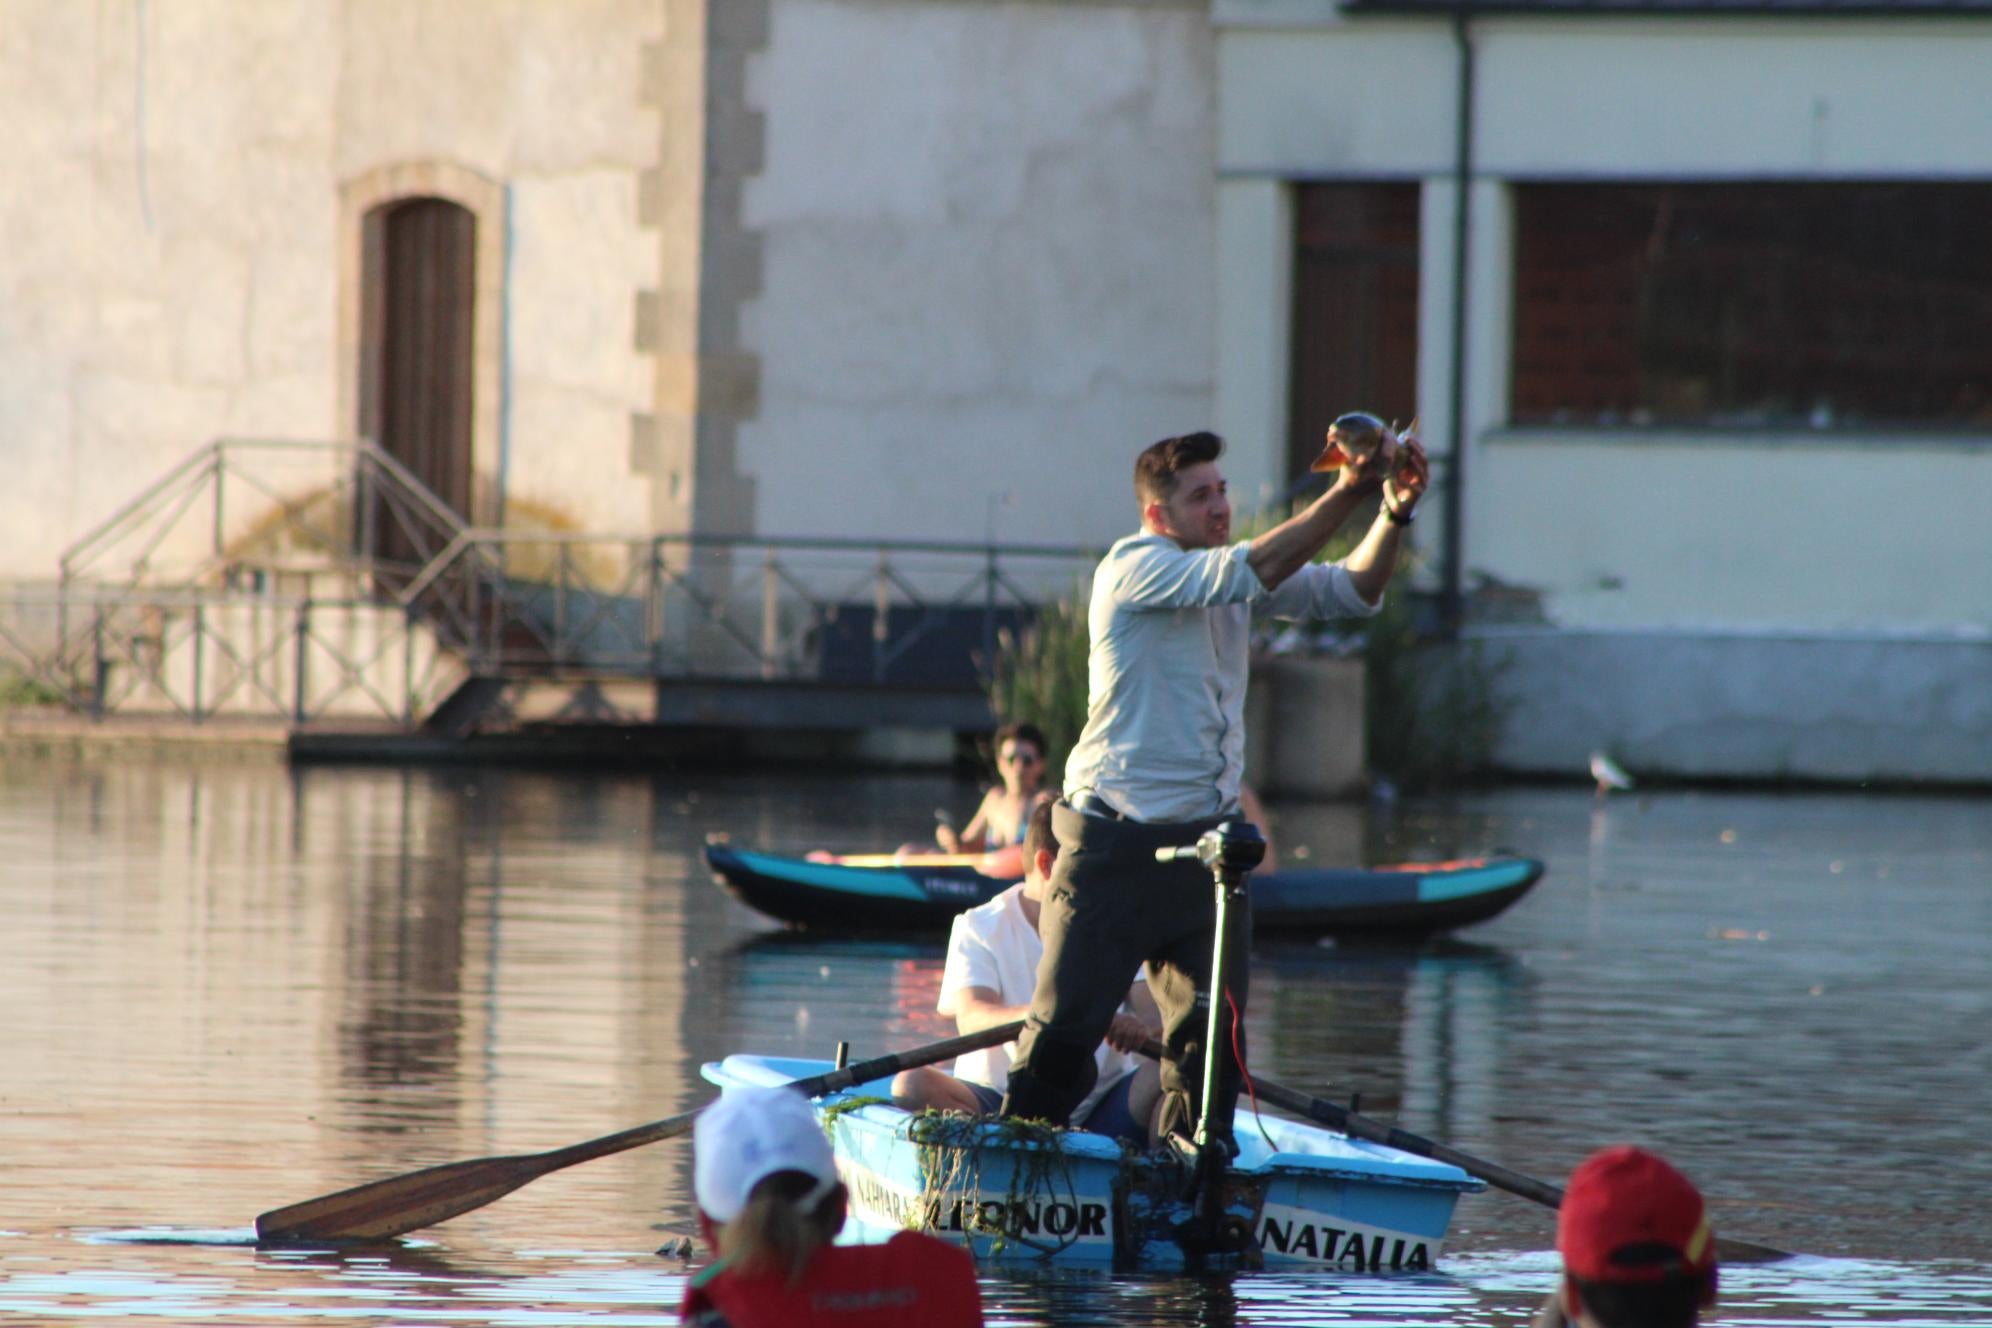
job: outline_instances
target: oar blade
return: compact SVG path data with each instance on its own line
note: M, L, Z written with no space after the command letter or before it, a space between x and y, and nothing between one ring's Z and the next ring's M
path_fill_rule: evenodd
M543 1153L505 1156L445 1164L359 1186L264 1213L255 1221L259 1240L270 1243L385 1240L440 1222L490 1203L552 1171L688 1133L703 1107L665 1119ZM900 1053L891 1054L791 1083L790 1087L812 1097L1011 1040L1022 1031L1021 1020Z
M259 1240L265 1243L386 1240L440 1222L495 1201L559 1165L541 1154L487 1158L446 1164L366 1184L266 1212L255 1220Z

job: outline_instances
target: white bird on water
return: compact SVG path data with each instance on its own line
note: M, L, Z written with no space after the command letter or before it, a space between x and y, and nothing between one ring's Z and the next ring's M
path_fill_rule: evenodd
M1632 777L1603 751L1594 751L1589 758L1589 770L1596 782L1598 795L1602 797L1615 790L1626 790L1635 786Z

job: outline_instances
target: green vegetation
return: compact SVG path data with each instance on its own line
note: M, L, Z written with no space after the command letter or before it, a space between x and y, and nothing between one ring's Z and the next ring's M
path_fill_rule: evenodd
M1422 569L1416 556L1407 550L1382 611L1372 619L1349 625L1365 660L1368 767L1410 792L1458 784L1488 764L1508 713L1496 687L1507 662L1479 642L1449 642L1433 638L1419 627L1419 596L1404 589L1416 583ZM1029 720L1044 729L1052 749L1050 770L1057 771L1084 724L1087 687L1086 586L1081 585L1062 601L1045 606L1030 629L1001 635L986 689L998 721ZM1371 524L1373 514L1358 511L1319 558L1331 562L1346 555ZM1272 511L1240 523L1234 538L1247 540L1287 518L1288 513Z
M1409 792L1448 787L1467 780L1489 764L1509 710L1496 685L1508 664L1480 642L1435 640L1422 635L1416 625L1417 596L1399 591L1386 596L1385 607L1364 628L1367 762L1371 770L1387 777Z
M1055 779L1083 727L1087 706L1088 674L1087 586L1081 583L1063 599L1041 607L1032 625L1020 632L1001 631L985 687L998 722L1027 721L1037 724L1045 733L1048 745L1047 768Z
M0 673L0 709L22 706L57 706L67 704L68 699L60 689L43 681L17 673Z

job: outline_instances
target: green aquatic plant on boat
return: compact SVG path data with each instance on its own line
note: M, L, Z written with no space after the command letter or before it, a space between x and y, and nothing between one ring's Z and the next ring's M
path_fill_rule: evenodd
M991 1236L993 1251L1001 1252L1014 1242L1050 1256L1076 1242L1084 1230L1077 1222L1063 1234L1046 1231L1038 1216L1063 1199L1076 1213L1081 1205L1062 1139L1070 1132L1040 1119L980 1117L928 1108L911 1117L905 1135L914 1144L924 1186L918 1207L923 1229ZM1004 1168L1007 1178L999 1198L986 1197L983 1180L988 1166Z
M818 1107L818 1112L826 1135L834 1142L836 1137L836 1129L844 1117L854 1111L874 1105L893 1105L892 1098L876 1095L853 1095Z

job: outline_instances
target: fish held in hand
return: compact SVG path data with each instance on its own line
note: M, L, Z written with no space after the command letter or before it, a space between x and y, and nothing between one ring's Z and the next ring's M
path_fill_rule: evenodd
M1400 439L1397 432L1376 415L1361 411L1352 411L1337 417L1328 430L1323 452L1309 467L1315 473L1336 471L1361 462L1368 476L1388 476L1400 458ZM1416 418L1404 433L1407 439L1415 434L1417 423Z

